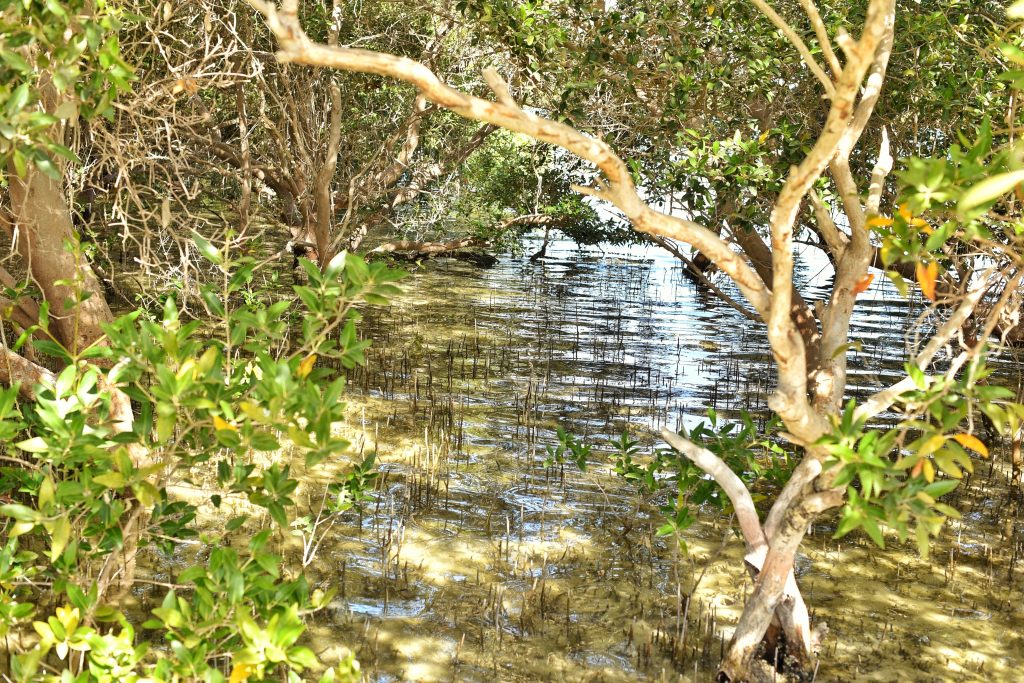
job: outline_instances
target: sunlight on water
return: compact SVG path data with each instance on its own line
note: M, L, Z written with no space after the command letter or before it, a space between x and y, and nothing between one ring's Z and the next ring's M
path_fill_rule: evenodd
M672 258L656 249L582 250L556 243L543 263L508 257L490 271L444 261L420 269L407 280L407 293L390 310L368 314L362 329L374 342L367 367L351 373L353 442L366 451L376 447L385 472L374 502L333 529L311 569L318 581L341 588L332 609L310 629L321 648L352 645L373 680L552 681L709 680L751 585L740 563L743 546L726 519L708 509L686 535L690 554L682 554L672 541L654 536L661 499L643 500L609 472L605 442L626 430L650 446L659 427L697 424L709 406L728 418L745 409L762 413L773 383L764 331L685 279ZM1000 523L1007 496L1002 468L982 463L972 482L953 502L969 514L937 544L935 564L922 562L908 544L878 551L856 534L837 543L827 518L813 528L797 567L809 607L830 624L818 680L1009 680L1024 662L1018 556L1021 550L1020 520ZM853 396L898 379L905 353L904 333L919 314L888 285L877 283L860 299L851 335L865 346L851 353ZM588 472L542 466L558 425L596 446ZM808 300L824 297L828 269L809 259L800 266Z

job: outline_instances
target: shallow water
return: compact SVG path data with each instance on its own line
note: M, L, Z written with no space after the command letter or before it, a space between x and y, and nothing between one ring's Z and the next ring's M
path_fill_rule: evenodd
M751 585L741 564L742 544L727 519L708 509L686 534L687 554L669 539L655 537L660 499L643 500L609 471L604 442L625 430L650 446L659 427L696 424L710 405L727 419L743 409L761 412L772 383L763 331L686 280L672 259L656 250L583 251L558 243L542 264L509 257L490 271L442 261L415 271L392 309L370 313L361 328L375 342L367 366L350 377L353 438L360 452L376 449L384 472L373 503L333 528L310 568L310 577L341 590L333 605L310 627L315 646L329 658L338 646L351 646L373 681L558 681L709 680ZM1024 661L1024 617L1017 560L1024 549L1017 504L1009 505L1004 470L984 463L954 502L968 513L935 545L935 563L921 561L911 543L879 551L858 534L833 542L828 517L812 530L799 560L798 574L808 606L832 628L824 643L817 680L1014 680ZM864 351L852 352L855 396L899 379L907 330L918 312L880 284L860 302L851 337L864 340ZM544 447L556 442L557 425L596 445L588 471L543 467ZM810 299L823 293L813 285L827 275L818 264L806 264L802 273Z

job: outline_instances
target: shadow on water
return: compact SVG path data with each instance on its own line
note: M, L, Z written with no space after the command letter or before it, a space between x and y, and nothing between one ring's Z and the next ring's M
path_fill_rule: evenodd
M373 681L552 681L709 680L751 587L740 561L742 546L726 518L708 510L687 533L688 554L670 540L656 537L659 498L643 500L610 473L603 444L626 429L650 446L660 426L694 425L708 406L729 418L742 409L762 412L772 384L764 331L692 286L671 259L657 251L583 252L554 244L545 263L512 258L485 272L459 263L435 264L410 276L406 294L390 309L369 314L362 331L374 341L367 364L350 375L353 441L361 451L376 449L384 471L372 503L332 531L311 568L323 584L341 588L331 608L310 627L317 650L352 645ZM857 535L833 542L829 518L812 529L797 567L808 604L830 625L818 680L1011 680L1024 661L1019 562L1023 540L1019 518L1005 519L1008 496L1004 470L997 464L980 468L954 502L967 512L936 545L937 562L923 562L909 544L878 551ZM851 336L864 340L864 352L853 353L853 395L865 393L899 378L907 329L917 314L893 292L878 287L860 305ZM558 425L596 446L588 471L544 467L545 446L555 443ZM824 293L812 286L818 269L805 267L811 299Z

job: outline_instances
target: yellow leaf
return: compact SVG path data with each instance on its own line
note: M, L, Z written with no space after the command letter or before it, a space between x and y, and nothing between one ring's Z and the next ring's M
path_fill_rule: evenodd
M874 274L868 273L855 284L852 291L856 295L865 292L870 286L874 278Z
M237 427L231 424L219 416L213 416L213 422L215 429L219 431L223 430L238 431Z
M253 674L255 670L253 666L249 664L235 664L231 672L229 679L229 683L242 683L248 679Z
M767 131L762 132L758 139L760 143L763 143L770 135L770 131L765 130Z
M926 235L931 235L934 231L930 224L925 220L919 217L910 217L909 212L904 218L909 225L920 228Z
M898 213L904 220L909 222L912 218L912 214L909 209L905 204L900 204L898 207Z
M916 268L916 274L919 286L926 297L932 301L936 301L936 281L938 273L938 266L936 262L932 261L926 265L922 264L918 264Z
M709 5L707 8L707 15L710 16L714 14L715 10L716 9L714 5Z
M933 465L930 460L923 460L924 464L923 468L926 481L930 483L934 482L935 476L935 469Z
M989 452L986 445L979 439L971 434L964 433L960 433L953 436L953 437L961 446L975 451L985 457L989 457Z
M78 607L65 606L56 608L56 614L59 621L64 625L68 625L77 626L77 624L80 619L80 613Z
M310 374L317 359L317 354L311 354L301 361L298 368L297 373L301 378L305 378Z
M867 221L867 227L881 227L890 226L893 224L893 220L890 218L880 216L876 216L871 218Z
M933 454L944 445L947 439L947 437L941 434L938 434L931 437L920 446L919 453L922 456L927 456Z

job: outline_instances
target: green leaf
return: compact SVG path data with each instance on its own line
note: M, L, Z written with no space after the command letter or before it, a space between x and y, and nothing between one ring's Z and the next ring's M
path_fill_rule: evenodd
M119 489L124 487L126 483L125 477L119 472L112 471L100 475L94 476L93 481L109 489Z
M869 516L864 516L862 525L869 536L879 548L884 549L885 547L885 541L880 529L874 519Z
M202 255L214 264L219 264L223 263L223 257L219 250L197 232L193 230L191 234L193 241L201 255Z
M938 498L954 490L961 483L955 479L947 479L937 481L925 487L923 491L934 498Z
M62 172L51 159L43 154L41 153L35 156L35 164L38 169L51 179L56 180L60 180L62 177Z
M919 553L923 559L927 559L929 555L930 538L927 527L923 524L919 523L915 530L915 535Z
M948 449L943 449L936 452L933 456L934 461L941 471L955 479L961 479L963 474L959 467L955 463L953 455Z
M263 431L254 431L249 440L252 448L258 451L275 451L279 449L280 445L277 439L270 433Z
M839 539L862 525L863 519L862 513L858 510L855 510L848 505L844 510L839 524L833 536L834 539Z
M48 511L53 504L55 499L55 490L53 480L50 476L45 476L41 482L37 498L39 510Z
M896 271L886 270L885 274L903 297L908 297L909 286L903 277Z
M299 646L291 649L287 653L289 664L297 667L300 671L304 668L311 668L316 667L319 663L313 651L306 647Z
M962 215L983 204L996 199L1010 191L1016 186L1024 181L1024 169L1006 173L998 174L985 179L968 190L961 198L958 205L958 212Z
M335 255L329 262L324 270L324 275L325 279L334 279L342 270L348 257L348 251L342 251Z
M16 88L7 101L5 108L6 113L9 119L18 113L28 104L30 96L29 83L25 82Z
M4 515L12 518L18 521L23 522L38 523L41 517L39 512L24 505L18 504L5 504L0 506L0 515Z
M279 503L275 501L266 506L271 517L280 527L285 528L288 526L287 515L283 506Z
M59 559L68 543L70 537L71 527L70 521L65 515L57 519L54 523L51 535L51 541L50 558L51 562L55 562Z
M176 609L161 607L152 610L152 613L156 616L168 627L173 629L185 626L185 621L180 611Z
M77 113L77 104L71 100L65 100L54 110L53 115L59 119L64 120L71 118Z
M853 349L859 352L863 350L863 343L859 340L856 340L839 345L833 353L831 357L833 359L845 355L848 350Z
M17 448L32 453L40 453L48 451L50 447L42 437L37 436L15 444Z
M158 443L165 443L172 437L177 420L177 412L160 412L157 417L156 425L157 439Z
M62 346L50 340L34 340L32 343L35 348L40 351L47 354L52 355L64 361L72 361L71 357L68 351Z
M25 74L29 73L32 69L28 62L16 51L11 49L4 49L0 51L0 58L13 70Z

